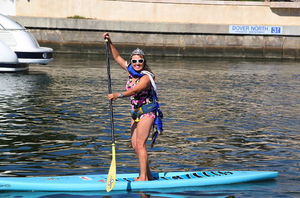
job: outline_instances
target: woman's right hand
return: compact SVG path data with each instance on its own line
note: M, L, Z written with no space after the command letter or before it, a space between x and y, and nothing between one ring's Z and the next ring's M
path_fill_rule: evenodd
M110 93L112 94L108 94L107 98L109 99L107 100L115 100L120 97L120 93Z
M109 39L107 40L110 41L110 37L108 32L105 32L102 37L103 37L104 41L105 39Z
M123 69L127 71L127 62L122 58L113 44L111 40L111 38L108 32L104 32L102 36L104 40L108 39L108 43L110 46L111 53L114 59Z

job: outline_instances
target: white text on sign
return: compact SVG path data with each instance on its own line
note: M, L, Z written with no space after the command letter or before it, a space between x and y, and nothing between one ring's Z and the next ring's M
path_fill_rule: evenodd
M283 28L282 26L257 26L239 25L230 25L229 28L229 33L236 34L273 34L275 35L282 34Z

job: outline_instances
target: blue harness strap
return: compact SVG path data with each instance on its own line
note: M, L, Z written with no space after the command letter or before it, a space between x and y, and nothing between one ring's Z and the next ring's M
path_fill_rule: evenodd
M135 78L139 78L143 76L145 75L140 73L136 71L135 71L131 64L130 63L127 67L128 72Z
M163 125L162 121L163 117L163 114L160 108L158 101L157 95L155 90L153 89L152 88L153 96L153 105L154 103L156 107L155 112L155 119L153 125L154 132L152 136L152 138L151 149L154 146L156 139L159 133L161 134L163 131Z
M144 114L151 113L149 112L154 112L156 108L156 105L153 103L149 103L151 104L145 104L143 105L139 108L135 109L131 111L131 116L134 121L135 119L135 122L138 122L139 121L141 116Z
M158 134L163 132L163 125L162 121L163 117L163 114L160 108L158 101L157 94L154 87L155 85L152 84L152 88L153 98L152 104L155 106L155 119L153 124L153 128L154 132L152 136L152 139L151 148L153 147L157 138ZM145 75L145 74L140 73L134 70L134 69L130 63L127 68L128 71L133 77L138 78L139 78Z

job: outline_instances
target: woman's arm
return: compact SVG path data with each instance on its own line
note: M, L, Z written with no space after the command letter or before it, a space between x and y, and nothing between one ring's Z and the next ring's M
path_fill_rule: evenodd
M134 87L135 88L119 93L113 93L108 95L108 99L110 100L114 100L121 97L128 97L139 93L144 90L151 87L151 83L150 79L148 75L144 75L140 80ZM123 94L123 96L120 95Z
M103 34L103 39L108 39L109 45L110 45L111 53L114 59L123 69L127 71L127 64L126 64L127 62L122 58L113 44L110 37L108 32L107 32Z

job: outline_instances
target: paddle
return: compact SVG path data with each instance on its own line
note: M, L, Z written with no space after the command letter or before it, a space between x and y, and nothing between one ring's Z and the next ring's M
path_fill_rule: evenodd
M116 168L115 149L115 143L114 130L113 111L112 100L109 100L110 110L111 131L112 141L112 159L110 167L108 174L106 186L106 191L109 192L114 188L116 179ZM106 62L107 66L108 84L108 93L110 94L112 93L111 86L110 66L109 57L109 47L110 49L109 43L107 38L105 38L106 48Z

